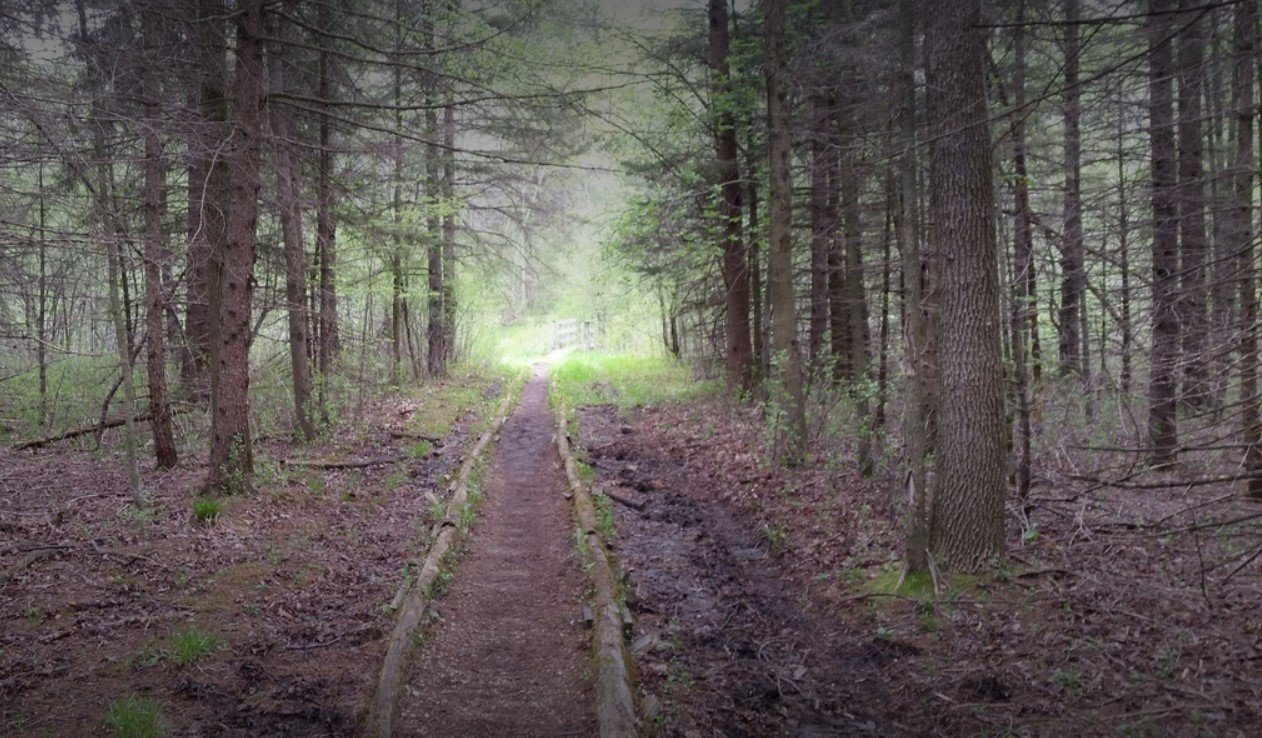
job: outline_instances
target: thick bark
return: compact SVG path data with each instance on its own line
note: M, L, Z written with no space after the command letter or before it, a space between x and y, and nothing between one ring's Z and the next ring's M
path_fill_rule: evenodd
M187 230L188 236L185 323L186 344L181 369L181 380L185 394L200 402L210 398L208 371L211 358L212 305L215 301L213 293L218 289L216 254L221 253L226 236L225 232L228 190L228 166L222 146L228 133L227 46L223 25L224 9L222 0L199 0L191 33L193 53L197 61L192 97L198 114L196 123L190 128L189 138Z
M939 342L941 392L936 443L936 487L931 501L929 546L939 564L951 569L974 570L1003 551L1004 501L1007 475L998 274L991 158L984 83L985 40L979 1L962 6L944 3L932 6L926 38L928 113L936 128L930 147L931 203L940 279L940 326L949 326L950 336Z
M1203 410L1208 400L1208 366L1206 353L1207 311L1205 268L1207 249L1204 196L1202 186L1202 109L1204 21L1197 13L1190 13L1181 23L1178 53L1178 186L1180 261L1180 280L1177 309L1182 346L1182 398L1189 408ZM1198 6L1199 2L1179 0L1180 10Z
M1148 432L1151 449L1150 461L1155 466L1166 465L1174 460L1177 441L1176 398L1176 366L1179 348L1177 305L1178 271L1178 220L1176 192L1175 145L1172 106L1173 61L1170 37L1171 25L1171 0L1151 0L1149 8L1152 13L1147 22L1149 41L1149 121L1151 148L1153 232L1152 257L1152 341L1148 398Z
M1132 361L1133 331L1131 312L1130 262L1129 247L1129 209L1124 150L1124 134L1125 117L1123 113L1126 103L1119 90L1119 110L1116 154L1119 210L1118 215L1119 249L1118 260L1120 276L1120 304L1121 356L1120 389L1123 397L1129 397L1133 378Z
M836 141L829 134L835 124L832 101L823 95L817 95L812 103L812 113L815 119L810 141L810 188L808 204L810 227L810 278L809 323L807 361L812 379L817 380L823 366L825 339L829 332L830 292L830 256L832 256L835 216L835 209L829 207L834 179ZM834 275L832 290L840 291L840 280ZM835 363L842 358L834 351L832 355Z
M742 199L735 120L732 109L728 59L730 38L727 0L710 0L708 16L709 30L709 61L714 77L711 107L714 111L713 134L717 174L720 190L719 216L721 221L722 265L725 293L725 364L729 380L733 386L748 390L753 381L753 351L750 335L750 296L744 243L741 231Z
M798 344L792 257L792 185L790 165L791 137L788 102L788 82L785 66L785 36L784 21L786 0L768 0L766 4L765 35L769 176L769 250L768 277L772 315L771 348L776 400L780 411L777 428L776 448L781 459L788 464L797 464L802 460L806 429L802 363Z
M1081 137L1080 128L1081 108L1078 78L1080 47L1078 25L1078 0L1065 0L1066 25L1064 29L1064 82L1063 119L1064 125L1063 162L1065 182L1064 189L1062 238L1061 242L1062 270L1061 302L1058 321L1061 374L1085 374L1086 358L1082 350L1084 337L1081 330L1085 308L1085 261L1081 193Z
M249 418L249 355L252 336L251 324L254 256L260 172L261 107L263 96L263 0L242 0L238 21L235 93L236 104L231 160L231 205L227 220L227 239L222 257L221 296L218 318L219 346L212 346L215 357L211 419L211 444L206 489L214 493L247 490L253 466Z
M285 289L288 324L290 362L296 435L301 440L314 439L315 429L310 412L311 378L309 366L309 352L307 298L306 294L307 262L304 245L301 194L301 170L292 111L287 105L273 105L269 112L274 134L273 155L277 178L277 201L281 226L285 267ZM288 49L289 23L281 17L277 30L278 42L274 45L270 61L273 88L279 91L289 91Z
M1244 449L1242 468L1252 476L1245 485L1246 494L1256 499L1262 498L1262 478L1257 477L1262 470L1262 422L1260 418L1258 394L1258 307L1252 224L1255 177L1253 143L1255 111L1254 88L1257 11L1254 2L1243 2L1235 10L1234 67L1232 76L1235 153L1233 172L1234 207L1232 211L1230 241L1238 251L1238 281L1240 309L1240 334L1239 343L1240 365L1241 439Z
M166 208L164 147L159 135L161 88L159 59L153 58L148 61L144 82L145 131L144 198L145 254L144 273L146 316L146 362L151 426L157 468L173 468L178 460L173 434L171 409L167 399L164 318L166 306L164 276L168 269L170 253L163 230L163 224ZM162 20L158 9L147 5L142 12L142 31L146 47L151 51L162 47Z

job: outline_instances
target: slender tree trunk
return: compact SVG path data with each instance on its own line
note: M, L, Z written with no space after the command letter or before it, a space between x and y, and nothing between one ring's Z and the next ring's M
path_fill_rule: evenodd
M155 57L149 61L144 80L145 134L144 197L145 251L144 275L146 312L146 358L150 419L157 468L173 468L178 460L172 426L172 416L166 393L166 363L164 325L166 302L163 278L171 255L162 229L166 209L164 148L159 133L161 122L160 106L161 102L160 57L154 50L163 48L162 19L157 8L147 6L142 9L142 32L146 46Z
M334 370L336 358L340 345L336 282L336 224L333 212L334 201L332 179L333 158L331 119L326 102L321 105L319 116L319 154L318 158L316 236L319 265L318 276L318 326L317 367L319 374L319 403L322 423L327 425L329 421L327 387ZM329 101L332 96L330 38L320 34L317 94L322 101ZM332 33L332 23L328 2L317 5L317 24L323 33Z
M1131 313L1131 297L1129 253L1129 209L1124 149L1124 135L1125 116L1121 113L1125 110L1126 102L1119 89L1119 109L1116 154L1119 209L1118 216L1119 250L1119 267L1121 287L1120 301L1121 305L1121 368L1120 377L1121 393L1126 402L1129 402L1132 380L1132 355L1133 333Z
M236 109L231 158L232 204L227 220L227 240L222 258L222 295L218 317L220 344L217 348L217 363L212 369L217 376L216 395L212 398L211 443L206 489L214 493L232 493L248 488L253 470L252 447L249 423L249 356L252 334L251 326L254 254L260 174L261 107L263 96L263 0L242 0L238 22L236 76Z
M36 324L37 340L36 347L40 404L40 426L46 426L51 422L48 402L47 351L49 340L47 325L48 291L47 276L47 234L46 225L47 213L44 183L44 165L42 161L38 165L37 184L39 191L38 218L38 303L36 313Z
M810 226L810 290L807 364L813 380L818 379L824 360L825 337L829 330L830 297L833 291L840 291L841 286L835 278L830 290L830 259L833 249L835 210L829 208L830 194L835 166L835 147L837 143L829 134L836 123L831 102L822 93L812 100L813 129L810 134L810 191L808 203ZM834 365L843 357L834 351L832 355ZM721 3L725 0L712 0Z
M1015 385L1017 434L1015 475L1018 499L1027 500L1030 488L1031 442L1030 394L1026 336L1030 312L1037 313L1037 306L1028 290L1034 266L1034 241L1029 191L1029 177L1026 163L1025 110L1026 39L1024 26L1026 5L1024 0L1019 0L1016 25L1014 32L1014 69L1013 73L1014 103L1010 132L1012 143L1014 174L1014 264L1012 284L1012 346Z
M750 334L750 296L744 243L741 232L742 201L735 119L733 115L728 62L730 35L727 0L708 0L709 62L714 78L711 106L714 115L713 132L716 166L720 189L719 215L722 225L722 268L725 291L725 363L729 383L746 391L753 385L753 352Z
M1232 85L1234 101L1232 113L1235 119L1235 159L1233 168L1234 212L1231 222L1231 242L1238 250L1238 276L1240 311L1239 351L1240 357L1241 438L1244 449L1242 468L1247 474L1254 475L1244 485L1246 494L1255 499L1262 499L1262 479L1257 476L1262 470L1262 423L1260 419L1258 389L1258 301L1252 225L1255 179L1255 163L1253 142L1256 107L1254 92L1257 10L1253 1L1236 5Z
M931 503L929 547L940 564L955 570L974 570L1003 552L1004 502L1007 476L998 275L991 159L984 82L986 43L979 1L964 5L940 3L931 7L926 39L928 114L938 127L930 147L931 200L941 287L939 325L951 327L951 337L939 343L941 393L936 444L937 482Z
M285 287L296 434L301 441L315 438L315 427L310 414L311 376L308 362L309 354L307 299L306 292L307 262L304 244L301 193L301 170L292 111L284 104L271 106L270 114L274 135L273 155L277 178L277 192L285 266ZM273 47L271 62L272 85L278 91L290 91L288 45L290 41L289 22L279 17L277 31L278 41ZM287 7L293 11L292 1Z
M1192 410L1204 410L1208 402L1208 369L1206 351L1207 317L1205 267L1207 246L1202 177L1202 110L1204 23L1196 10L1180 17L1181 29L1178 48L1178 190L1180 257L1179 273L1181 277L1177 308L1181 338L1183 401ZM1178 1L1182 10L1201 6L1199 2Z
M400 386L403 380L404 306L404 295L402 213L403 159L402 68L396 65L393 69L393 101L396 108L394 115L392 205L392 248L389 259L391 278L391 362L390 383L394 386ZM395 18L396 52L402 52L402 34L403 24L401 0L395 0Z
M444 345L444 365L449 366L456 358L456 304L455 289L456 245L455 154L456 133L455 112L452 93L448 89L443 112L443 137L444 141L442 195L446 205L442 220L442 230L443 290L442 294Z
M751 297L753 318L752 329L753 354L756 374L766 378L768 363L765 337L766 333L766 324L763 294L763 279L762 258L760 246L757 176L756 167L750 165L748 188L748 227L747 238L748 244L749 288Z
M1083 374L1087 358L1082 354L1081 313L1085 313L1085 262L1081 194L1081 141L1080 126L1081 110L1078 80L1080 46L1077 21L1079 13L1077 0L1065 0L1064 53L1065 91L1063 105L1064 135L1064 170L1065 182L1061 252L1062 256L1062 285L1059 315L1059 347L1062 374Z
M1178 264L1178 221L1176 190L1175 147L1172 106L1173 58L1169 36L1171 29L1171 0L1150 0L1147 28L1149 37L1149 120L1151 146L1153 231L1152 262L1152 341L1150 377L1148 391L1148 431L1151 450L1150 462L1156 467L1174 462L1177 442L1176 397L1176 366L1179 348L1179 331L1177 310Z
M806 429L802 363L798 344L793 276L791 227L792 187L790 163L791 148L787 74L785 68L785 0L767 0L765 5L766 23L765 45L768 110L768 149L770 180L769 205L769 281L772 312L772 337L773 371L782 418L777 424L776 446L782 460L789 465L800 463L803 457Z
M899 185L899 207L895 212L898 243L901 261L905 355L905 399L903 427L907 458L907 488L909 493L906 528L906 558L909 571L922 573L929 570L929 517L926 460L928 452L926 375L925 364L926 341L922 287L922 259L919 246L919 214L916 181L916 136L915 51L918 0L899 0L899 44L898 103L895 115L901 147L897 162Z

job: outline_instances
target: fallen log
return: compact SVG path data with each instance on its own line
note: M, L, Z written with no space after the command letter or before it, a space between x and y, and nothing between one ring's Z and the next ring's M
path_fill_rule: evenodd
M631 657L626 648L629 615L615 598L615 566L607 551L607 545L597 529L595 507L586 484L582 480L567 434L568 409L563 397L557 407L557 447L563 463L577 517L584 534L583 542L593 565L588 568L594 591L593 643L598 661L597 690L597 719L601 738L634 738L639 735L639 721L634 702L629 665Z
M38 448L55 443L101 432L105 430L123 426L129 422L138 423L147 421L151 419L151 413L147 411L129 418L116 418L77 428L54 435L21 443L13 446L13 450L25 450ZM176 408L172 407L172 415L190 412L192 408Z
M410 458L404 455L372 459L339 461L291 459L281 460L281 465L302 468L333 469L355 469L402 462Z

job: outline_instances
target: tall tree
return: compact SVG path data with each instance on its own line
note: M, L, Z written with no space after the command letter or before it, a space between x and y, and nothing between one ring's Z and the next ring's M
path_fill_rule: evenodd
M1204 75L1204 24L1199 2L1179 1L1179 9L1189 13L1186 17L1181 14L1177 64L1178 148L1177 177L1180 255L1177 311L1180 323L1183 400L1191 409L1203 409L1208 401L1207 313L1205 266L1208 246L1207 242L1202 175L1203 134L1201 101Z
M1062 283L1058 325L1059 329L1059 348L1062 374L1086 374L1087 360L1083 348L1086 339L1082 327L1085 314L1085 259L1082 214L1081 185L1081 90L1079 84L1079 58L1081 49L1078 29L1079 9L1078 0L1065 0L1064 53L1064 86L1063 115L1064 127L1063 162L1065 179L1061 249Z
M1244 449L1242 467L1250 477L1245 483L1245 492L1255 499L1262 498L1262 421L1260 417L1258 391L1258 309L1256 267L1252 225L1255 181L1254 137L1256 110L1254 87L1257 44L1257 10L1255 2L1242 2L1235 8L1234 53L1232 60L1232 86L1235 150L1232 172L1234 202L1231 215L1229 241L1238 252L1238 283L1240 307L1239 345L1240 365L1241 438Z
M301 164L292 107L283 102L271 106L269 113L274 137L272 149L277 181L277 202L281 227L285 268L285 296L287 312L290 362L296 436L303 441L315 438L315 427L310 415L311 377L309 366L309 354L307 292L307 261L303 235ZM289 21L283 16L293 14L294 3L290 0L286 13L276 15L275 42L269 59L272 87L277 92L291 92L289 47L292 41Z
M317 173L316 238L318 269L318 320L317 367L319 375L319 401L322 422L327 425L329 419L327 389L340 345L336 275L336 222L334 216L332 115L329 109L333 100L333 55L331 46L334 32L332 15L328 3L319 3L317 7L317 42L319 47L317 95L321 101L318 115L319 145Z
M771 349L776 393L781 417L777 425L777 449L786 463L793 464L801 461L806 430L802 361L798 343L792 256L792 228L791 129L785 43L785 0L765 0L765 57L767 93L767 139L769 170L769 231L768 274L771 314Z
M730 33L727 0L709 0L708 11L709 37L709 62L714 79L710 103L717 176L720 193L719 216L721 223L722 261L725 301L725 364L730 381L741 389L749 389L753 379L753 352L750 333L750 290L745 257L745 245L742 235L742 190L738 159L738 151L729 66Z
M237 29L234 127L231 144L231 206L227 215L227 237L220 262L222 266L219 311L214 318L218 324L218 345L211 348L215 357L211 421L211 442L206 489L212 492L235 492L248 487L253 470L252 444L249 421L249 355L252 338L252 301L258 197L260 188L261 110L264 89L263 48L265 39L263 0L242 0L237 18Z
M1149 71L1149 125L1151 154L1153 231L1152 254L1152 337L1148 400L1148 432L1152 465L1162 466L1174 461L1177 441L1176 394L1179 335L1177 308L1178 284L1178 227L1172 85L1174 71L1171 34L1171 0L1150 0L1147 23Z
M1006 464L998 274L991 155L984 84L986 45L979 0L965 4L937 3L929 10L926 33L926 74L928 115L934 126L930 146L930 187L934 226L932 232L940 277L940 326L950 326L950 339L939 341L940 391L936 444L936 486L931 501L929 547L937 561L950 569L971 570L1002 553Z
M161 52L167 48L162 10L149 3L142 10L142 37L148 53L143 83L144 129L144 254L146 368L149 400L149 411L156 463L159 468L173 468L178 460L174 439L171 409L167 397L164 317L167 305L164 275L169 271L170 252L163 229L166 207L165 154L160 132L162 124L161 107L162 92L160 74L163 61Z

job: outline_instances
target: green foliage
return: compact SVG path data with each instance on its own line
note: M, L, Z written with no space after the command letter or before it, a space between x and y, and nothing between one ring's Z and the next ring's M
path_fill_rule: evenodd
M104 720L106 725L116 738L157 738L164 734L163 722L160 708L156 703L149 699L132 695L113 702L107 708Z
M1051 678L1052 682L1068 690L1077 690L1081 685L1081 675L1077 670L1067 669L1063 669L1055 671Z
M767 541L771 555L778 557L784 554L789 549L788 530L782 525L765 524L762 530L764 539Z
M428 441L422 440L408 448L408 455L415 459L422 459L428 457L433 449L433 445Z
M602 494L593 494L592 498L596 513L596 522L597 530L607 543L613 540L615 533L615 518L610 499Z
M559 394L567 399L572 408L580 404L616 404L623 413L633 407L685 401L717 389L717 383L696 381L684 365L666 357L642 356L593 352L571 353L550 371L556 381Z
M211 497L199 497L193 501L192 508L194 519L201 524L212 524L217 520L221 513L222 504L219 499Z
M180 667L185 667L197 662L217 650L221 643L221 638L217 634L202 630L193 625L174 635L171 641L169 653L173 662Z

